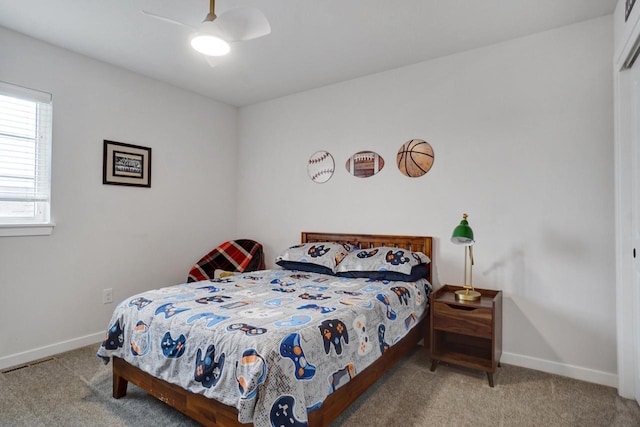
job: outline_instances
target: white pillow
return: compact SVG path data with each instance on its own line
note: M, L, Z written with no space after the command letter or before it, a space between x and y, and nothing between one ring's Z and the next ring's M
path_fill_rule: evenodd
M335 274L337 265L347 256L353 246L332 242L313 242L293 246L283 251L275 260L276 264L288 269L315 272L326 274Z
M413 267L420 264L426 264L430 262L430 258L421 252L413 252L407 249L391 247L379 247L370 249L363 249L351 252L341 261L336 270L337 273L341 273L353 271L386 271L395 272L410 275Z

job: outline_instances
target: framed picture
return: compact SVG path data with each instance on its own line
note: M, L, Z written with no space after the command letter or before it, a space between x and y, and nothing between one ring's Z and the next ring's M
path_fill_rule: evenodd
M147 187L151 187L151 148L111 141L104 140L103 179L103 184L121 185Z

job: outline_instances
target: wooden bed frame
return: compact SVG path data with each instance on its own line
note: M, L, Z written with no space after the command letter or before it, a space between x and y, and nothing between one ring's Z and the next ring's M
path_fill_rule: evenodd
M193 419L207 426L249 426L238 422L238 412L236 408L225 405L202 395L193 393L151 375L131 365L121 358L113 357L113 397L117 399L126 395L128 382L132 383ZM308 413L308 425L312 427L326 426L341 413L398 361L414 348L419 341L424 338L425 349L428 345L428 314L404 338L395 344L378 359L349 382L327 397L321 407ZM423 236L408 236L301 232L301 243L329 241L354 244L364 249L382 246L398 247L426 254L434 264L434 254L432 248L432 238ZM431 268L427 279L432 283Z

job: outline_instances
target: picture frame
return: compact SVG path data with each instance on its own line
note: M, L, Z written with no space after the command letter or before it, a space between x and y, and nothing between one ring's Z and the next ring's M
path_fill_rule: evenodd
M103 184L133 186L151 188L151 158L152 148L106 140L104 140L103 171Z

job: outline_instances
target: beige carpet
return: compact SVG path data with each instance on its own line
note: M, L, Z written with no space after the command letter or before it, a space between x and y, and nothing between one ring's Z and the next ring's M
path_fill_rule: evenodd
M640 408L635 401L620 398L615 389L503 364L495 375L495 388L489 388L485 374L441 364L434 373L429 370L430 362L423 348L417 348L371 388L334 422L334 427L379 426L628 426L640 427ZM0 426L196 426L194 422L130 384L126 398L118 400L111 398L111 365L105 366L95 357L96 345L82 348L24 368L0 374Z

